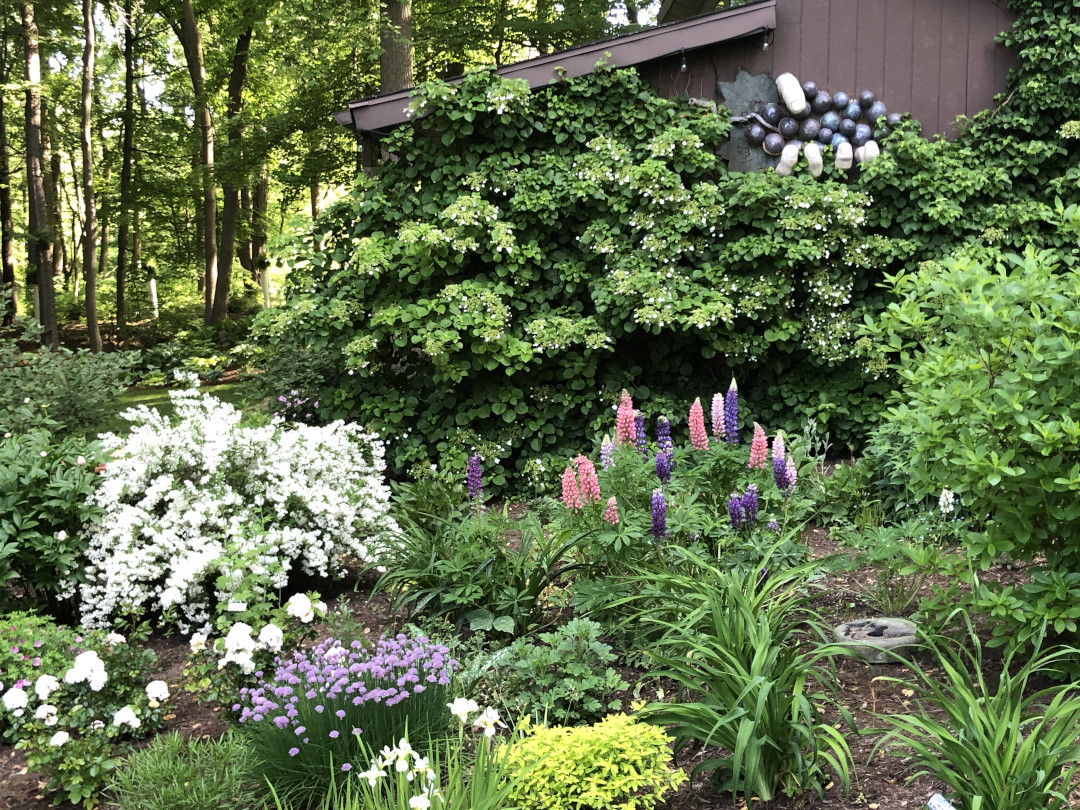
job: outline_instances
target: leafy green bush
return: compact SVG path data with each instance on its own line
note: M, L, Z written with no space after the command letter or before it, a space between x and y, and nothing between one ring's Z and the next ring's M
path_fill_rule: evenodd
M389 591L394 609L435 618L444 616L460 627L467 621L472 630L494 630L509 634L526 631L540 622L547 588L583 565L570 559L572 552L581 546L582 536L566 531L549 531L531 514L516 522L494 513L471 514L460 521L431 519L421 522L399 517L402 532L396 540L386 544L377 562L386 569L376 585L376 591Z
M967 625L969 650L956 641L938 637L929 646L934 666L933 675L912 664L913 678L886 677L882 679L915 692L916 713L877 716L889 729L874 749L907 759L911 778L929 775L949 786L952 798L966 808L1014 808L1018 810L1062 810L1070 806L1068 795L1079 766L1080 748L1076 730L1080 727L1080 701L1072 684L1033 690L1033 680L1078 654L1074 647L1040 651L1042 633L1033 643L1036 651L1021 664L1014 665L1015 649L1005 656L995 686L983 660L981 644L969 621Z
M0 608L20 603L25 607L40 606L63 618L70 618L74 609L74 587L85 580L86 530L102 513L90 498L97 483L96 466L104 457L98 443L72 436L62 437L43 429L33 429L26 433L6 434L0 438Z
M525 738L515 743L508 755L508 771L519 780L510 796L509 804L539 810L570 810L576 808L647 810L686 779L685 774L672 768L668 736L659 727L639 723L624 714L615 714L591 726L571 727L533 728Z
M866 232L870 196L839 181L729 173L714 153L729 131L726 111L715 113L655 95L633 71L603 69L530 93L523 83L472 73L460 85L428 84L414 90L415 124L395 131L384 143L400 160L387 162L282 258L289 269L288 305L262 315L260 327L277 353L315 352L334 359L317 399L342 417L351 413L394 440L387 460L396 471L425 467L434 459L461 469L474 450L498 465L489 481L496 491L531 462L575 453L624 387L662 407L685 396L701 379L724 378L739 366L753 400L767 405L776 424L796 412L833 424L845 440L872 411L847 394L865 389L852 330L883 267L912 249Z
M36 348L24 351L17 340L0 336L0 432L20 433L34 427L48 427L64 433L93 426L102 413L105 405L125 390L134 379L133 369L139 361L139 352L93 353L87 350L72 351L65 349ZM31 331L23 338L34 338Z
M576 618L553 632L540 634L538 643L525 639L516 640L500 658L503 663L494 675L503 683L511 707L517 715L529 714L535 721L545 724L572 725L593 722L603 717L607 712L621 707L621 700L613 695L627 689L628 685L617 672L608 666L616 658L609 645L600 640L601 625L586 619Z
M64 800L89 807L95 806L108 775L117 765L116 757L129 743L162 728L171 690L162 680L148 681L158 657L143 645L145 632L128 643L124 636L114 633L94 632L83 639L85 648L67 665L42 673L31 683L18 683L3 694L3 709L11 724L4 736L25 752L29 769L47 774L46 792L59 791L56 803Z
M111 803L119 810L219 810L225 806L245 810L264 807L266 788L258 773L256 760L249 748L237 734L227 733L218 740L185 740L178 732L157 736L146 748L132 752L110 777L106 790Z
M775 579L766 572L733 572L713 566L684 552L694 565L689 572L658 576L660 586L673 594L676 605L651 607L641 614L641 620L658 624L665 632L649 655L658 668L654 674L674 680L680 687L673 703L652 703L642 713L648 721L671 729L678 751L691 742L721 748L719 754L696 765L694 772L711 772L720 790L741 794L748 804L753 796L767 802L781 791L789 795L812 789L820 794L829 778L826 768L836 773L846 790L850 777L850 752L842 734L819 717L816 705L825 697L807 690L817 664L826 654L794 638L804 621L796 614L807 569L782 571Z

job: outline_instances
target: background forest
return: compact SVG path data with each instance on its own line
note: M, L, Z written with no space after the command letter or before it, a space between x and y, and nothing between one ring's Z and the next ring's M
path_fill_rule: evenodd
M334 200L358 171L354 136L330 117L349 100L486 65L499 64L609 35L639 12L632 2L525 3L517 0L349 2L337 0L256 3L243 0L0 3L0 217L3 223L3 285L16 313L32 310L38 296L45 344L59 342L58 323L84 322L88 335L74 332L64 341L100 349L102 339L126 338L129 325L158 319L161 335L249 310L257 303L268 243L280 234L307 230L309 219Z

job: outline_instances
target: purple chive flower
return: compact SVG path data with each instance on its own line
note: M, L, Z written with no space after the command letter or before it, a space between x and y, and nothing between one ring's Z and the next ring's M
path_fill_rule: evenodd
M469 497L473 503L478 505L483 496L482 483L482 459L477 453L468 458L467 465L467 481Z
M742 498L742 508L746 523L752 523L756 521L759 506L758 493L756 485L750 484Z
M724 412L725 432L725 436L728 443L738 444L738 391L735 379L733 378L725 397Z
M666 536L666 503L665 498L661 489L655 489L652 494L652 536L656 539Z
M671 457L669 453L665 452L658 452L655 459L655 468L657 476L662 483L669 483L671 476Z
M641 452L644 458L648 459L648 447L647 436L645 431L644 416L640 411L634 411L634 428L635 432L634 443L635 447Z
M613 459L614 443L608 438L606 436L601 445L600 457L601 467L605 470L610 468L613 463Z
M733 530L737 532L742 528L744 515L742 499L737 493L732 493L729 498L728 505L728 511Z
M299 754L299 748L295 747L293 747L289 749L288 753L290 757L294 757Z
M656 428L658 453L663 453L672 454L674 448L671 436L671 428L669 420L661 415L657 420Z
M347 763L342 764L341 769L343 772L347 772L351 771L352 767L351 763Z

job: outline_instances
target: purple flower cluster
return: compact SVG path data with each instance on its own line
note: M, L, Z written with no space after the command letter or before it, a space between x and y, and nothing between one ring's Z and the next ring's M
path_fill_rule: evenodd
M774 454L773 461L773 467L775 483L782 494L787 494L791 488L787 468L786 461L783 456Z
M652 534L655 540L667 535L666 534L666 502L662 490L656 488L652 494Z
M302 396L298 390L293 389L286 395L280 395L273 407L274 413L288 421L312 424L318 421L318 414L319 402L311 398Z
M467 482L469 497L473 503L479 503L483 499L482 476L482 458L478 455L474 454L467 459Z
M606 438L601 444L600 459L602 469L606 470L610 468L613 463L614 443Z
M750 484L743 496L733 492L728 501L728 510L733 530L737 532L744 526L755 522L757 518L759 509L759 499L756 485Z
M738 444L738 391L736 383L733 378L731 384L726 393L724 407L725 436L727 443Z
M644 458L648 459L648 443L645 428L645 420L644 415L639 411L634 411L634 427L635 431L634 444L637 449L641 452Z
M671 433L671 428L669 420L661 415L657 420L656 428L658 453L672 454L674 449Z
M289 660L275 659L276 670L268 680L260 676L258 686L241 689L240 702L233 706L241 723L270 721L280 729L289 729L299 737L306 730L297 719L299 702L314 703L315 712L345 721L350 708L375 703L390 707L424 691L430 685L447 685L458 663L448 656L448 647L429 642L426 638L410 639L402 633L393 638L380 639L372 652L357 640L348 645L331 638L310 650L294 652ZM341 728L351 735L355 730L347 722Z
M658 452L655 459L655 468L657 476L662 483L669 483L671 476L671 454L664 452Z

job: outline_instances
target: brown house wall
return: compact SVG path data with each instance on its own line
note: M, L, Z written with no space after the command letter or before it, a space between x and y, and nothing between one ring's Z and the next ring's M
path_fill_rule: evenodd
M994 41L995 34L1011 28L1013 20L1003 1L993 0L776 0L777 28L766 51L761 48L765 37L754 36L686 53L687 72L681 72L681 54L640 66L639 71L661 94L717 98L716 81L732 81L741 67L752 74L792 72L801 81L814 80L828 92L873 90L892 112L909 112L922 123L924 133L956 134L955 117L974 114L992 106L995 95L1005 90L1007 72L1015 63L1014 54Z

